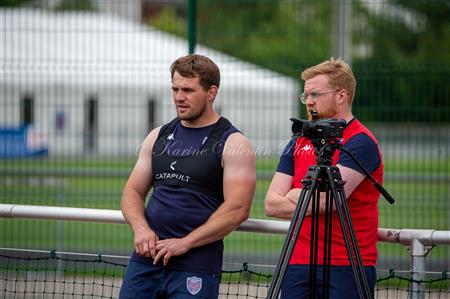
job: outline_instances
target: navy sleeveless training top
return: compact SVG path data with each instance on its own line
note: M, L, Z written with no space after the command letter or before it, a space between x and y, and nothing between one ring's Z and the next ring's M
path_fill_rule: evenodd
M162 239L183 237L205 222L211 215L223 202L223 188L222 184L223 170L221 163L223 147L229 135L239 131L223 117L217 122L209 126L201 128L194 128L184 127L178 119L176 119L162 127L153 149L152 164L153 191L146 209L146 218L153 231ZM171 257L165 268L174 270L206 273L214 275L219 275L221 271L223 255L223 241L219 240L212 243L192 249L182 256ZM150 263L154 261L150 258L140 257L135 252L131 258Z

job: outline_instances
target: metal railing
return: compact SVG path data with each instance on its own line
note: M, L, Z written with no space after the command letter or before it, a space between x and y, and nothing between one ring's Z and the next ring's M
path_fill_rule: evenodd
M410 298L419 299L425 298L425 293L423 283L425 271L425 257L435 245L450 245L450 231L440 231L429 229L404 229L378 228L378 242L396 243L409 247L411 280ZM34 219L57 220L82 221L105 223L114 223L125 224L126 222L120 210L97 209L47 206L24 205L10 204L0 204L0 218L17 218ZM286 234L289 228L289 221L284 221L272 220L248 219L237 228L238 231L260 233Z

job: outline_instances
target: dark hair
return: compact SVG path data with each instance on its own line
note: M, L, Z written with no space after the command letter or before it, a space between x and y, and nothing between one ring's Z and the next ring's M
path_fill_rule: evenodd
M177 72L184 77L199 77L200 84L204 90L208 90L212 85L219 87L220 83L220 71L217 65L209 58L205 56L196 54L191 54L179 58L171 64L170 69L171 73L171 77L173 80L174 73Z

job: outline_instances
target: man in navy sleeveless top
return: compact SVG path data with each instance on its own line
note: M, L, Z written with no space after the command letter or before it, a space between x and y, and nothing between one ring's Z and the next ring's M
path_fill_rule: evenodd
M255 158L251 144L230 122L215 111L213 105L220 83L220 70L213 61L203 55L188 55L178 59L171 65L172 95L178 117L166 124L151 131L144 141L134 168L123 191L121 206L123 214L134 233L134 251L127 268L120 292L120 298L169 298L173 299L192 298L218 298L223 251L223 238L248 218L256 182ZM144 200L152 187L153 191L146 208Z

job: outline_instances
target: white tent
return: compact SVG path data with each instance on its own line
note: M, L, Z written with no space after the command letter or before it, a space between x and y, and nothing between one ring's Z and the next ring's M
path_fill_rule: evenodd
M154 104L155 113L153 121L155 125L160 125L175 116L171 95L169 66L177 58L187 54L187 41L131 21L104 14L94 13L55 12L27 9L0 9L1 71L0 126L14 126L20 123L20 100L25 94L34 98L35 126L45 129L49 135L50 154L79 154L85 149L86 125L86 99L95 99L98 105L96 113L98 120L96 137L98 144L96 151L103 154L122 154L134 152L148 131L149 101ZM296 81L205 47L197 45L196 53L207 55L219 65L222 79L215 107L248 136L260 154L273 154L286 142L290 135L289 117L295 116L298 108L296 98L298 89ZM64 117L64 128L55 128L55 117L58 113Z

